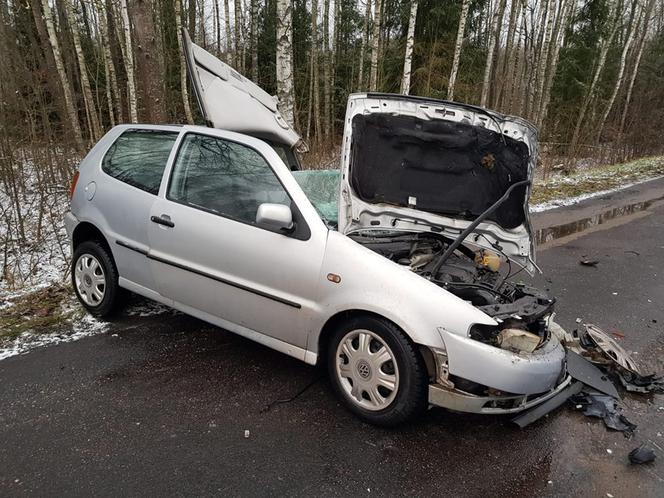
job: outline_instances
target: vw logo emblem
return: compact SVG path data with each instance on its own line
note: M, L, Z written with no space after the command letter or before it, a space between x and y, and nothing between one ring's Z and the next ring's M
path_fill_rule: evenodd
M371 368L369 364L364 360L360 360L357 365L357 369L358 373L362 379L368 379L371 375Z

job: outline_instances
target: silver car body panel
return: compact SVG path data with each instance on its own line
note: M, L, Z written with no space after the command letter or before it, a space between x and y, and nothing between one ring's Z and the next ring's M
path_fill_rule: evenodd
M250 80L219 59L191 41L185 29L183 38L185 45L185 58L194 91L202 114L206 122L210 127L243 133L277 142L292 147L303 144L301 138L283 118L277 108L276 99Z
M341 179L339 209L339 231L347 234L355 231L369 229L377 230L428 231L435 226L444 234L453 239L470 225L472 221L428 212L408 207L400 207L389 204L364 202L353 190L350 183L349 172L351 166L352 128L353 117L359 114L382 113L417 117L424 120L444 120L469 122L523 142L528 146L530 157L528 177L532 179L537 155L537 131L526 121L517 117L495 115L494 119L489 119L486 114L457 105L417 99L410 100L397 96L354 94L349 97L346 113L341 155ZM476 246L490 250L498 243L507 257L527 270L532 275L535 270L535 246L528 214L529 186L524 207L525 223L513 229L506 229L491 221L482 222L469 238Z

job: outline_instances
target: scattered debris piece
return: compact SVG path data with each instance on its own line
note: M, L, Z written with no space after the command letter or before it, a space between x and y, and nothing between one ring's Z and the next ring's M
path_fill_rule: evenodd
M644 464L653 462L655 460L656 456L653 450L644 444L634 449L630 452L628 456L630 463L635 464Z
M539 419L560 406L571 397L581 392L583 388L583 382L573 382L562 390L557 394L546 401L525 412L521 413L511 420L514 423L521 428L523 428Z
M628 253L630 253L636 255L636 256L640 256L640 253L636 251L632 250L626 250L623 252Z
M614 331L610 333L615 337L620 338L620 339L625 338L625 334L619 331Z
M568 372L573 378L598 391L614 398L619 399L619 394L615 386L602 371L582 356L572 351L568 350L566 355L567 367Z
M583 259L579 261L579 264L583 266L593 267L597 267L597 265L599 262L600 261L596 260Z
M244 436L245 438L249 438L250 436L250 432L249 430L245 430L244 432Z
M610 449L608 449L606 450L608 454L612 454L614 452Z
M572 402L576 405L581 405L585 416L602 418L606 427L624 433L626 437L630 437L637 426L629 421L621 412L622 411L616 399L611 396L589 390L581 392L572 398Z

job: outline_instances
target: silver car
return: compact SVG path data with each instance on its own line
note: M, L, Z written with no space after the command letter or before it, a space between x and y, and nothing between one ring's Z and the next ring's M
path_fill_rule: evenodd
M122 288L145 296L311 364L325 363L334 389L352 412L368 422L388 426L405 422L432 405L473 413L515 413L539 404L563 390L570 382L553 315L554 300L541 291L511 280L517 272L536 270L527 205L537 151L536 130L525 120L462 104L399 95L357 94L348 99L339 171L300 172L295 149L303 147L300 139L281 117L271 96L187 39L186 49L190 75L207 126L118 125L99 141L80 164L66 221L73 248L72 281L78 299L93 315L106 316L116 310Z

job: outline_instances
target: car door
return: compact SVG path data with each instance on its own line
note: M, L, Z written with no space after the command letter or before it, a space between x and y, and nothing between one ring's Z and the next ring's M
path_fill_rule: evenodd
M327 230L276 153L260 140L228 132L212 131L208 134L193 130L182 135L171 169L169 181L152 208L149 236L151 248L149 258L160 293L175 301L175 305L186 311L197 311L221 320L216 322L241 332L255 331L305 350L309 319L315 310ZM290 233L276 232L256 225L256 212L260 203L276 203L290 205L296 228ZM306 209L300 209L285 186L289 185ZM271 165L280 170L282 178L277 175Z
M86 185L93 208L104 217L103 229L110 242L121 279L127 280L140 287L132 289L146 294L146 289L155 291L155 284L149 267L146 263L145 255L149 248L148 237L149 214L158 194L169 156L179 134L179 129L172 127L130 127L119 133L102 158L101 165L102 174L95 177L94 185L90 184ZM126 281L120 284L126 287Z

